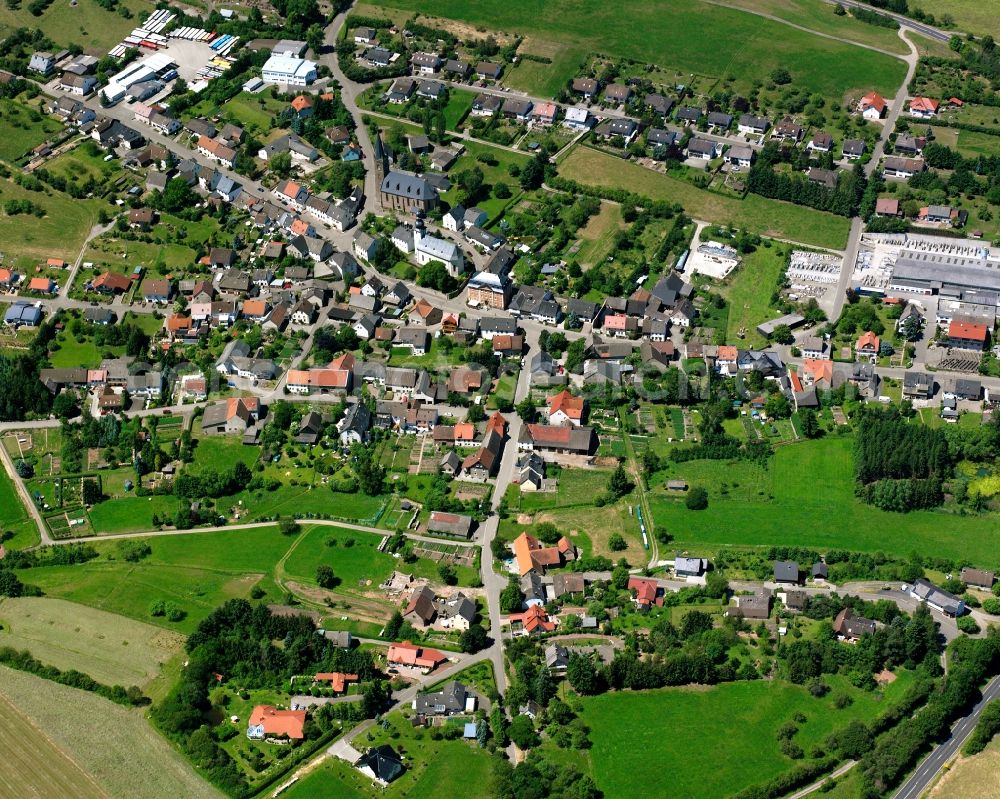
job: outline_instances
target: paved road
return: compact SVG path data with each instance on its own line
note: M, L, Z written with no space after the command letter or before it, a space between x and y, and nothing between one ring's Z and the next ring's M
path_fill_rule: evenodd
M918 799L929 787L938 773L959 751L973 731L984 708L992 701L1000 698L1000 677L994 677L982 692L982 697L969 714L958 721L952 728L947 739L937 746L920 764L904 785L895 793L893 799Z
M899 14L875 7L857 0L826 0L829 4L845 6L851 8L859 8L873 11L896 20L904 29L908 28L927 37L943 42L948 42L954 34Z
M878 140L873 150L871 158L864 168L866 178L870 179L881 160L885 146L908 97L908 87L916 69L919 56L916 48L907 36L904 28L900 28L899 37L910 47L910 54L904 58L907 64L906 75L891 104ZM851 221L849 236L839 280L835 290L834 303L831 319L838 319L846 299L846 294L857 258L864 226L863 220L859 217L854 217Z

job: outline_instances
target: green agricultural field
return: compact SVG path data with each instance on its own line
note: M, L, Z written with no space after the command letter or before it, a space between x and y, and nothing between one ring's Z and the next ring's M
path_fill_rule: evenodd
M432 741L429 730L413 727L402 714L394 713L388 717L389 731L374 727L372 746L387 743L404 756L407 768L403 775L377 794L388 799L417 796L427 799L452 799L456 794L456 786L461 786L462 799L487 799L491 794L491 758L472 741ZM369 779L339 759L330 759L282 795L288 799L360 799L374 795L375 786Z
M757 325L775 316L775 312L770 307L770 300L786 264L785 250L779 245L771 248L761 247L755 252L744 257L742 264L726 280L720 291L729 302L728 324L726 334L726 341L736 341L740 329L745 330L750 340L764 342L756 331Z
M53 2L37 17L30 13L27 3L18 3L12 11L11 5L4 5L0 11L0 37L6 36L13 28L24 27L31 29L40 28L62 48L75 42L85 49L90 48L108 49L122 40L153 8L153 4L144 0L123 0L118 4L132 12L132 18L128 19L118 13L105 10L94 0L79 0L75 6L67 2Z
M740 91L778 67L788 68L797 84L839 103L849 93L873 87L888 96L894 95L905 75L904 63L894 57L825 38L737 10L704 3L686 4L629 0L614 5L591 0L554 0L541 6L529 0L515 0L499 5L489 0L441 0L433 5L433 15L491 29L563 43L567 54L558 65L567 71L553 74L552 85L562 85L574 75L575 67L590 53L603 53L676 70L719 78L733 76ZM389 0L375 5L426 12L428 7L419 0ZM740 42L739 48L717 46L719 42Z
M91 526L97 534L110 534L143 531L154 529L153 518L154 514L161 519L174 519L179 502L171 496L150 496L142 497L130 494L101 502L91 508L88 513Z
M781 752L774 731L799 711L807 717L793 740L807 752L830 734L855 719L868 720L901 696L911 681L905 673L887 688L884 697L852 688L842 676L829 677L833 693L821 699L813 698L803 687L780 681L761 681L724 684L710 688L683 688L606 694L582 699L584 721L590 726L593 745L589 755L592 776L607 799L625 799L639 795L656 795L662 787L664 774L669 774L673 796L727 797L751 785L764 783L796 765ZM833 709L832 695L840 692L848 693L855 701L843 710ZM718 756L720 741L725 747L725 757ZM656 769L647 768L650 761L658 764Z
M154 730L141 713L120 706L91 693L57 684L29 674L0 667L0 698L5 706L4 723L0 736L5 754L4 766L0 768L0 784L5 785L5 796L40 797L70 796L82 799L117 797L136 799L223 799L171 745ZM17 782L6 781L12 764L18 764ZM50 781L54 777L68 780L68 788L62 789ZM20 720L18 724L5 710L9 706L15 709ZM100 746L95 745L95 728L100 730Z
M905 514L888 513L861 503L853 496L853 439L842 436L798 443L777 448L767 468L746 462L694 461L669 466L668 478L683 477L691 484L705 486L711 495L707 510L687 511L682 500L667 497L662 485L649 495L656 525L674 537L677 546L690 546L704 550L722 546L793 545L811 547L885 552L906 558L912 551L984 564L988 569L1000 566L994 531L996 516L960 516L942 511L922 511Z
M105 684L143 687L156 677L165 663L182 651L183 636L117 615L50 597L19 597L0 600L0 645L28 650L42 662L64 670L78 670Z
M97 222L98 210L102 205L98 200L77 200L48 188L45 192L30 192L5 179L0 179L0 204L8 200L28 200L46 210L43 217L25 214L13 216L0 212L0 249L5 257L5 265L13 263L29 271L49 257L58 257L70 262L75 260L91 228Z
M751 194L742 200L700 189L685 181L655 172L592 148L577 146L559 163L558 172L564 177L588 186L603 186L630 191L655 200L664 200L681 204L687 214L697 219L729 225L768 236L793 240L822 247L839 248L845 244L849 227L848 219L831 214Z

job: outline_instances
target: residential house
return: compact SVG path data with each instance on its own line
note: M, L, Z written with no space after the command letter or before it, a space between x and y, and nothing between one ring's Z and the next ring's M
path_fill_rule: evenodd
M966 606L964 600L922 578L917 578L910 587L910 596L919 601L924 602L930 607L952 617L957 617L963 614Z
M920 119L929 119L936 116L940 105L939 101L926 97L915 97L910 100L908 111L909 115L913 116Z
M593 123L593 119L587 110L572 107L566 109L563 120L563 126L572 130L580 132L589 130Z
M202 431L207 434L221 434L244 433L249 428L253 427L260 417L261 407L258 399L254 397L244 397L242 398L233 398L212 404L206 407L202 419Z
M397 666L410 667L428 673L447 661L447 657L439 651L417 646L408 642L390 644L387 654L387 663L391 666Z
M867 150L865 140L857 139L845 139L842 149L843 157L850 160L856 160L861 158Z
M993 572L969 567L963 567L960 574L960 580L967 585L987 591L991 590L995 581L995 576Z
M474 70L479 80L496 80L501 76L503 68L499 63L483 61L476 64Z
M594 445L594 437L592 428L584 426L559 426L536 424L522 425L522 432L518 445L519 449L557 455L590 455Z
M571 394L566 389L547 399L547 416L549 424L555 426L574 426L579 427L582 423L585 414L586 404L584 397L577 397Z
M418 715L427 716L449 716L466 712L470 712L475 709L475 695L468 691L465 685L452 679L437 691L417 694L412 703L412 708Z
M871 620L856 616L850 607L845 607L838 614L833 623L833 630L840 638L851 641L856 641L864 635L874 634L877 624Z
M747 113L743 113L739 118L737 124L737 129L740 134L747 135L763 135L770 129L770 120L764 117L760 117Z
M883 118L886 112L888 106L886 102L878 93L873 91L863 96L860 100L857 108L865 119L877 121Z
M404 769L401 759L389 745L382 745L370 748L355 762L354 767L377 783L384 786L395 780L403 773Z
M904 158L891 156L885 158L882 165L883 173L887 176L896 177L902 179L908 179L914 175L924 171L925 167L925 163L922 159Z
M695 137L689 140L685 153L686 157L704 160L710 160L718 156L722 146L716 142Z
M795 584L801 584L803 580L801 571L798 563L793 561L774 561L773 578L776 583Z
M305 738L304 728L307 714L307 710L279 710L270 705L256 705L252 711L248 721L247 738L254 740L261 740L267 738L286 738L294 740L301 740Z
M809 141L806 146L806 149L814 152L827 153L832 151L834 142L831 134L825 131L814 131Z
M345 445L356 443L360 444L367 443L372 422L371 413L365 405L360 402L355 402L349 407L345 416L338 424L338 430L341 443Z

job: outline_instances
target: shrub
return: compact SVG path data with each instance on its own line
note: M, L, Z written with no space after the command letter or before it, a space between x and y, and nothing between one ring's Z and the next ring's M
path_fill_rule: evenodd
M685 505L690 510L702 510L708 508L708 494L706 489L699 486L692 487L685 499Z

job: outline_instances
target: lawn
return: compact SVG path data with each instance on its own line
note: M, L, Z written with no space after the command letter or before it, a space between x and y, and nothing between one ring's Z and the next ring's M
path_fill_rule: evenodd
M41 217L24 214L12 216L0 212L0 237L7 267L13 262L18 266L29 270L48 257L58 257L70 262L75 260L90 229L97 222L98 210L103 204L96 200L77 200L49 188L45 193L27 191L6 178L0 181L0 204L9 200L27 200L44 209L45 215Z
M669 498L661 485L649 494L656 524L674 537L677 546L698 547L788 545L868 551L881 551L904 557L913 552L975 562L987 568L1000 567L1000 554L995 543L996 516L960 516L942 511L921 511L896 515L861 503L853 496L853 440L849 437L833 437L778 447L766 468L743 461L694 461L670 466L668 478L683 477L691 484L707 487L710 496L709 507L702 511L687 511L682 500Z
M403 756L406 769L404 774L377 795L391 799L418 795L422 799L454 799L457 790L464 799L487 799L491 794L491 757L478 749L476 742L432 740L430 731L423 728L413 728L403 714L395 713L388 717L389 731L376 727L372 730L373 741L357 739L354 745L362 748L387 743ZM373 796L377 786L340 759L331 758L282 795L288 799L357 799Z
M940 20L944 14L952 15L958 32L971 32L977 35L991 34L995 37L1000 37L1000 17L996 12L996 7L990 3L984 3L979 0L939 0L934 5L934 15Z
M582 719L591 727L592 748L590 754L592 775L607 799L623 799L640 795L659 795L665 775L669 774L671 796L723 797L773 778L794 766L794 762L781 753L774 731L799 711L807 717L793 740L807 752L834 731L855 719L868 720L901 695L911 680L905 674L888 688L885 698L852 688L844 677L828 677L833 693L821 699L812 697L804 687L777 680L731 683L709 688L686 688L604 694L580 700L583 705ZM833 709L832 695L840 692L848 693L855 701L842 711ZM725 757L719 757L718 746L725 745Z
M726 341L737 341L737 334L742 330L750 340L764 342L756 331L756 325L775 317L776 313L770 306L770 300L786 262L785 250L779 246L769 248L761 247L755 252L745 256L741 265L726 280L720 292L729 300L728 324L726 334Z
M446 130L453 131L458 130L458 126L464 119L471 109L473 101L476 95L474 93L452 88L449 92L448 101L443 111L445 119Z
M50 174L62 176L70 182L84 183L88 178L92 178L99 183L117 178L121 171L120 161L114 160L107 162L103 161L104 153L94 141L89 141L69 151L65 152L46 162L45 168Z
M6 36L12 28L22 27L33 29L40 28L61 47L67 47L73 43L78 44L84 49L97 48L105 51L119 42L152 10L153 4L142 0L123 0L118 4L127 8L134 14L130 20L115 12L107 11L94 0L80 0L75 6L67 2L53 2L37 17L30 13L27 3L18 3L15 10L5 4L0 11L0 37Z
M822 247L839 248L845 244L849 226L848 219L831 214L751 194L742 200L700 189L685 181L655 172L589 147L576 146L559 164L558 171L564 177L589 186L603 186L627 190L649 198L680 203L688 214L696 219L737 227L768 236L793 240Z
M124 354L125 346L105 346L100 349L92 338L76 339L67 327L58 333L55 341L59 348L51 351L50 358L51 365L55 368L66 367L75 367L96 368L100 363L106 351L114 357Z
M544 65L552 72L551 87L564 85L587 54L598 52L691 73L719 77L733 76L741 89L780 66L789 69L796 84L838 102L851 91L874 88L888 96L894 95L904 76L904 64L893 57L824 38L733 9L701 3L697 5L637 0L609 4L594 0L553 0L542 5L532 0L514 0L499 5L489 0L441 0L433 5L433 14L478 26L564 43L567 52L557 65ZM391 0L377 5L427 12L427 5L420 0ZM740 46L719 46L718 42L738 42Z
M162 519L172 519L176 513L178 503L176 499L170 496L152 496L142 497L131 494L105 501L93 506L88 513L91 526L96 534L109 534L153 530L153 514Z
M0 731L0 744L5 754L0 771L0 783L5 785L4 795L22 797L102 797L128 797L132 799L222 799L221 795L198 775L191 765L151 727L142 713L117 705L92 693L64 686L25 673L0 667L0 694L3 698L4 722ZM48 781L61 778L69 781L67 788ZM99 730L99 745L95 745L95 729ZM20 715L5 711L12 705ZM19 780L13 785L4 778ZM96 783L99 789L87 790Z
M63 670L78 670L105 684L143 687L156 677L165 663L182 650L183 636L117 615L50 597L21 597L0 600L0 645L29 650L38 660Z

